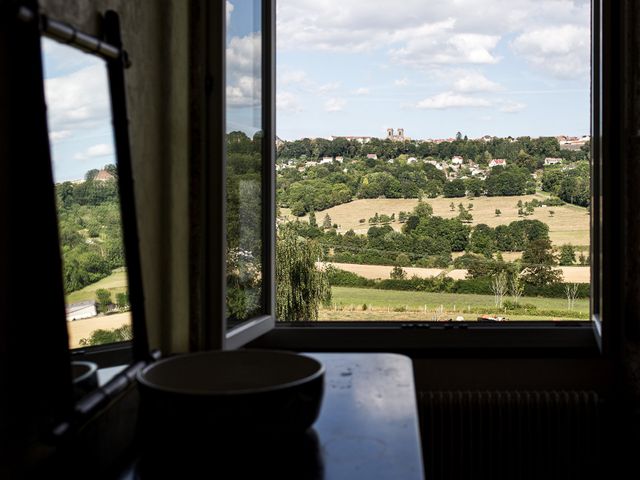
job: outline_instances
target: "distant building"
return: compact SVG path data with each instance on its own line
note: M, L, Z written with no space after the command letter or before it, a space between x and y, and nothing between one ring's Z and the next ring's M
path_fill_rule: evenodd
M552 157L546 157L544 161L544 165L552 165L561 164L562 162L562 158Z
M407 163L412 164L410 163L415 163L417 162L417 158L415 157L410 157L407 159Z
M494 159L490 161L489 166L491 168L498 166L500 166L505 167L507 163L505 159Z
M462 156L453 156L451 160L451 163L455 165L459 165L463 164L463 160L464 161Z
M318 165L318 162L316 161L307 161L305 164L306 167L310 167Z
M371 141L372 137L368 136L329 136L328 139L332 141L336 140L337 139L345 139L349 141L355 141L361 144L363 144L367 143Z
M323 159L318 163L323 164L328 164L333 163L333 157L323 157Z
M94 300L88 300L67 305L66 310L66 317L67 321L73 321L97 316L97 312L96 303Z
M342 163L343 163L344 159L343 156L336 156L335 159L337 162Z
M116 179L115 178L115 177L107 171L103 169L98 172L94 178L94 181L101 181L103 182Z
M411 140L410 138L405 136L404 132L404 128L398 128L397 133L398 134L394 134L394 129L392 128L387 128L387 134L386 138L387 140L396 141L407 141Z
M367 159L376 159L377 161L377 154L367 154Z

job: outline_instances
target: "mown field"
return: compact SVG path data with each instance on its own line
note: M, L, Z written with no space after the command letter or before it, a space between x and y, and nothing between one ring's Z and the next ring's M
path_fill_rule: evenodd
M425 200L433 207L434 215L450 218L458 215L457 206L460 202L466 207L472 202L473 208L470 212L473 217L472 225L483 223L493 227L525 218L539 220L549 225L551 242L556 246L569 243L575 246L588 246L590 242L589 229L589 209L568 204L557 207L537 207L533 214L526 217L517 217L518 201L527 202L533 199L543 200L549 196L543 192L533 195L502 197L454 198L439 197ZM400 211L410 211L418 204L418 199L360 199L315 213L319 224L328 212L333 223L340 225L338 231L342 233L352 229L357 233L366 233L369 227L368 219L376 213L390 215L395 213L396 219ZM395 230L400 230L402 224L395 222L391 224ZM451 211L450 205L453 201L456 211ZM495 215L496 208L502 211L500 216ZM288 210L282 209L281 214L286 215ZM365 219L365 223L360 223L359 219ZM554 216L550 215L549 211L554 211ZM290 219L296 218L289 215Z
M96 317L67 322L67 326L69 337L69 348L77 348L81 346L79 342L84 338L90 338L92 333L96 330L102 329L107 330L112 330L131 323L131 312L125 312L111 315L101 315Z
M115 300L115 293L127 291L127 276L126 271L123 267L118 269L114 270L112 274L94 283L74 292L69 293L66 298L67 303L73 303L82 301L95 299L95 292L99 289L105 289L111 291L112 300Z
M371 265L347 263L329 262L317 262L317 266L322 269L324 265L331 265L342 270L351 272L368 279L389 279L393 267L388 265ZM437 276L444 273L448 277L458 280L465 279L467 275L467 270L463 269L447 269L411 267L403 267L408 279L414 276L421 278L428 278ZM563 279L565 282L578 283L590 283L590 267L586 266L572 266L570 267L556 267L563 272Z
M512 314L501 311L495 307L493 295L438 293L381 290L345 287L332 287L332 307L322 309L319 313L320 320L427 320L455 318L460 315L467 320L476 320L479 310L490 310L497 315L501 315L513 320L542 319L548 320L559 319L566 320L587 315L589 311L589 299L576 299L573 312L568 310L566 299L534 297L522 297L519 303L534 305L538 311L553 311L557 314L553 316L535 313L525 314ZM363 310L363 304L367 304L367 309Z

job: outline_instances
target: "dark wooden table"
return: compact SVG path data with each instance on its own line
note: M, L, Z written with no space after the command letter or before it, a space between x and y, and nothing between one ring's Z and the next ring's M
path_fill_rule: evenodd
M408 357L395 354L379 353L337 353L333 354L306 354L321 361L326 367L325 395L320 415L313 427L317 433L326 480L343 479L394 479L411 480L424 478L412 363Z
M269 444L251 444L250 439L239 432L239 437L201 459L197 468L187 463L178 463L181 478L196 478L328 480L419 480L424 479L416 398L411 359L402 355L382 353L307 353L326 365L325 392L319 417L311 429L301 437L274 441ZM170 478L174 474L150 475L140 473L137 460L119 478L123 480L158 478Z

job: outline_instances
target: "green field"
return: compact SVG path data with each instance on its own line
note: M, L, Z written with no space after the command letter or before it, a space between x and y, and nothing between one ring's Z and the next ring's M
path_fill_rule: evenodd
M528 314L524 315L513 315L494 308L494 297L489 295L442 293L384 290L344 287L332 287L332 307L321 310L319 319L380 320L384 319L431 320L434 316L434 312L442 307L442 312L439 317L454 317L461 315L470 320L478 317L477 309L495 309L494 313L514 320L533 319L569 319L576 318L576 312L586 316L589 311L589 299L576 299L573 313L567 309L567 299L534 297L522 297L519 303L535 305L539 311L552 310L557 314L552 317L545 315ZM394 312L394 309L406 308L406 312ZM362 310L362 304L367 304L367 311Z
M120 268L113 271L113 273L97 282L89 285L80 290L68 294L66 300L68 304L82 301L95 299L95 292L99 289L105 289L111 291L112 299L115 300L115 294L121 292L128 290L126 269Z

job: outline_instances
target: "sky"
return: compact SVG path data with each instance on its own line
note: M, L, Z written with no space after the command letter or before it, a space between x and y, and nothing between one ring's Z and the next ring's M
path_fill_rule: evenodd
M590 2L586 0L361 0L277 0L277 115L276 134L286 140L343 135L385 136L387 128L404 128L407 136L418 139L454 137L458 131L472 139L484 135L509 136L578 135L589 134ZM88 170L115 162L105 62L96 57L45 38L43 44L46 97L55 182L81 179ZM260 53L260 0L227 0L227 131L241 130L250 135L261 129Z
M404 127L406 135L418 139L454 137L457 131L474 139L483 135L510 136L577 135L590 134L590 2L581 0L400 0L277 0L277 135L284 139L338 135L384 136L387 128Z
M115 163L113 134L111 120L106 63L95 56L84 53L79 50L43 37L42 41L45 84L45 93L54 178L56 183L65 181L82 179L87 171L95 168L100 169L105 165Z

